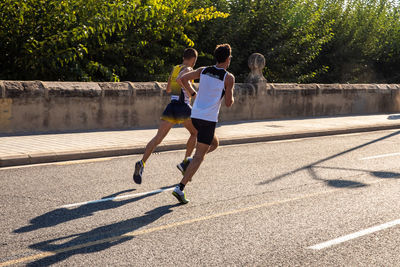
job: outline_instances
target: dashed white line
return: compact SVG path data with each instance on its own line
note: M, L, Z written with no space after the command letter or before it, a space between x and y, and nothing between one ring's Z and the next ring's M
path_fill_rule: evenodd
M379 225L359 231L351 234L347 235L328 241L312 246L308 247L308 249L319 250L321 250L341 243L366 235L386 229L400 224L400 219L399 219Z
M388 157L396 156L400 156L400 151L399 153L395 153L385 154L373 156L362 158L359 160L365 160L374 159Z
M69 204L61 206L61 208L68 208L80 206L89 204L93 204L108 201L117 200L121 199L132 198L150 195L159 193L167 191L171 191L175 188L174 187L170 187L168 188L155 190L153 191L139 193L113 197L100 199L96 200L89 201L77 203Z

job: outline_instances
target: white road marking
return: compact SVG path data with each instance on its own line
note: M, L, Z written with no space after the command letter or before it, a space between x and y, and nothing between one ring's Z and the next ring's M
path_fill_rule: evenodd
M373 156L362 158L359 160L365 160L374 159L388 157L396 156L400 156L400 152L396 153L385 154Z
M150 195L167 191L171 191L175 188L174 187L170 187L170 188L154 190L154 191L145 192L120 196L108 198L101 199L83 202L70 204L64 205L60 207L63 208L68 208L85 205L90 204L98 203L108 201L123 199L129 198L133 198L137 197Z
M329 247L335 245L351 240L356 238L376 232L395 226L400 224L400 219L399 219L379 225L359 231L351 234L347 235L328 241L312 246L308 247L308 249L319 250L321 250Z

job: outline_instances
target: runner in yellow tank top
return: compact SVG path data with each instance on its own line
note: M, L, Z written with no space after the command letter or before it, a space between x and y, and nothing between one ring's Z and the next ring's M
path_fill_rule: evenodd
M185 64L175 65L174 67L171 74L168 83L169 81L169 88L167 84L167 89L166 89L169 94L170 91L171 95L180 95L182 91L183 91L181 86L180 86L176 80L180 73L181 75L184 73L181 73L182 70L187 67ZM191 83L194 83L194 81L191 81ZM192 67L188 67L191 69L192 69Z
M170 85L168 89L167 87L167 92L170 91L172 95L180 95L181 93L181 87L176 81L176 79L181 71L185 66L186 65L181 64L180 65L176 65L173 69L171 74L169 83Z
M176 81L177 77L192 70L197 60L198 53L194 48L189 48L184 51L182 64L178 65L174 67L168 80L166 91L167 93L171 93L171 101L165 109L161 117L161 121L156 135L147 145L141 161L136 162L133 177L135 183L140 184L142 180L142 175L146 162L154 150L162 141L175 124L182 124L189 131L190 136L187 142L185 157L181 163L177 165L178 169L184 174L185 171L190 162L190 157L196 144L197 131L192 124L190 117L191 115L191 107L190 105L191 97Z
M161 120L164 120L174 124L180 124L185 122L185 121L190 119L191 112L191 108L190 104L191 98L185 90L181 88L181 87L176 81L177 77L181 74L185 73L188 71L192 70L192 68L185 65L186 64L182 64L174 67L167 86L167 93L171 93L171 102L166 108L161 116Z

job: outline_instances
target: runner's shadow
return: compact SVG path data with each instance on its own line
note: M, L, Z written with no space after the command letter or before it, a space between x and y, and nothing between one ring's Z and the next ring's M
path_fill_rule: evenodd
M38 229L56 226L56 225L67 222L85 217L92 216L96 212L106 210L114 209L122 206L142 199L159 193L161 192L155 192L145 195L134 198L122 200L117 200L115 201L111 200L98 203L90 203L83 205L77 207L72 209L66 208L59 208L41 215L30 220L30 225L25 226L18 229L14 230L14 233L23 233L33 231ZM134 191L136 189L129 189L112 194L108 196L103 197L102 199L114 198L121 194ZM164 187L163 190L170 187Z
M176 204L159 207L147 212L142 216L103 226L101 226L90 231L40 242L29 246L32 249L38 250L52 253L48 256L30 263L26 266L47 266L58 263L74 255L92 253L102 251L117 245L133 239L135 235L134 231L144 227L154 222L163 216L173 211L172 208L182 205L180 204ZM140 233L136 233L138 236Z

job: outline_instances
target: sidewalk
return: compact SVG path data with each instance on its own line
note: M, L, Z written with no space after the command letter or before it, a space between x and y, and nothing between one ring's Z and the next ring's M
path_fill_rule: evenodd
M0 167L80 159L126 155L143 153L145 145L156 133L158 129L139 129L135 130L109 131L71 133L16 136L0 137ZM290 139L370 131L390 129L400 129L400 115L394 114L387 114L383 115L351 116L280 120L271 120L244 122L224 123L219 124L216 133L220 140L221 145ZM184 128L178 127L173 129L160 145L156 151L180 149L184 148L189 135Z

